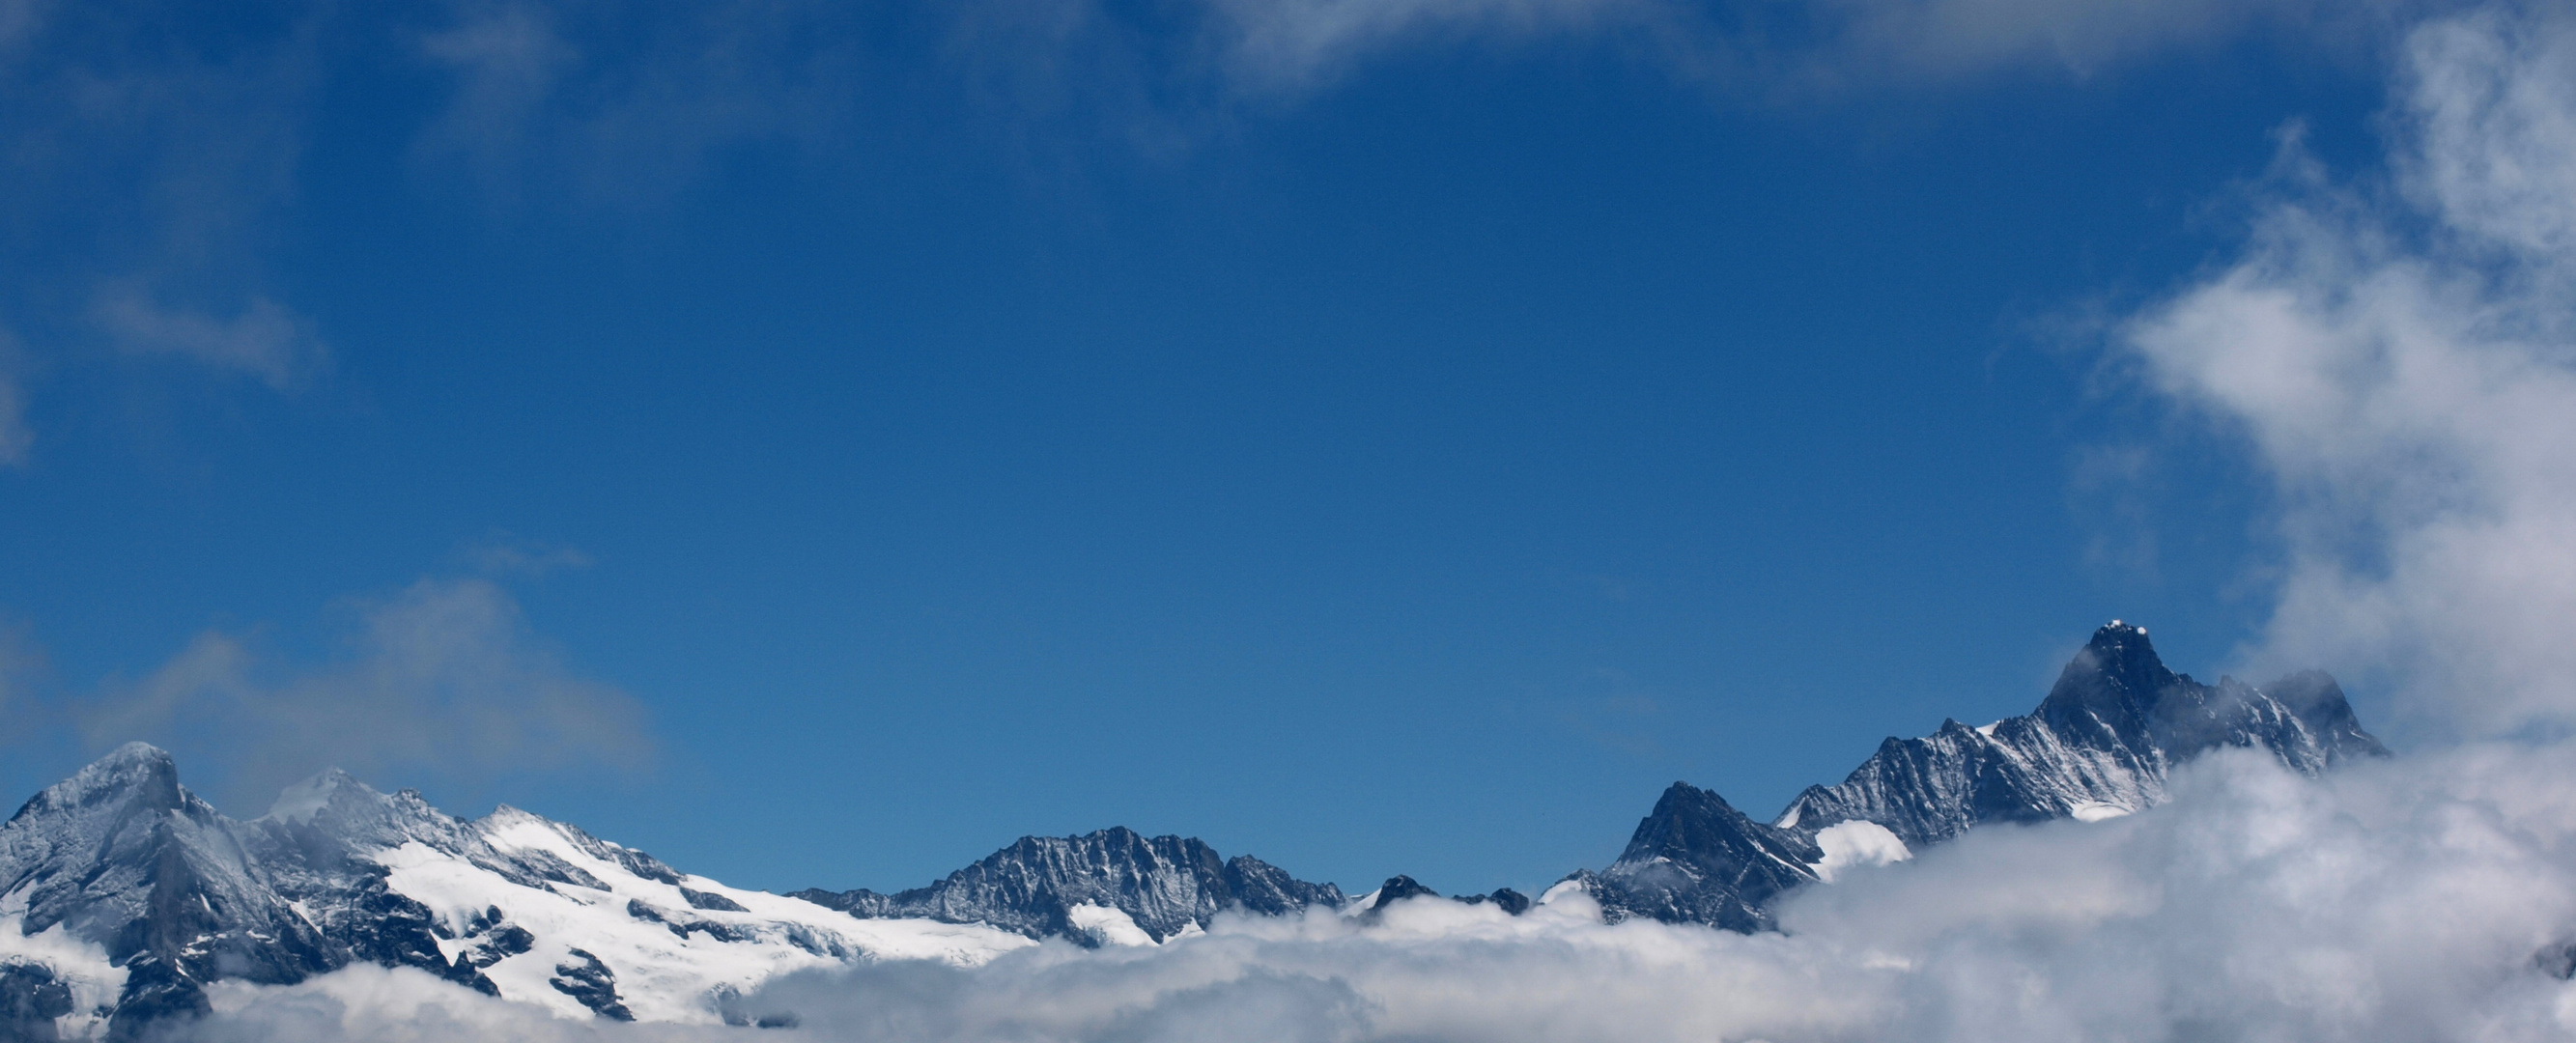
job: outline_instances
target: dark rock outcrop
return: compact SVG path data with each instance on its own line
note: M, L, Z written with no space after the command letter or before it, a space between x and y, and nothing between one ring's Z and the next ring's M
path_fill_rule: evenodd
M1174 836L1146 837L1121 827L1070 837L1026 837L934 884L888 895L862 889L848 892L800 891L792 895L865 918L917 917L955 923L982 923L1034 937L1057 935L1093 945L1090 933L1075 929L1069 911L1088 904L1121 910L1157 942L1195 925L1203 928L1215 914L1230 907L1276 915L1317 905L1338 906L1345 898L1334 885L1305 883L1249 855L1227 861L1201 840Z

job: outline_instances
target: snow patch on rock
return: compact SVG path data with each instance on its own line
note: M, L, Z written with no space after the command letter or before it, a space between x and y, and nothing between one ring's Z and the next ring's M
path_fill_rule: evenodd
M1902 840L1884 826L1865 820L1851 820L1819 830L1814 839L1825 855L1815 865L1816 876L1823 881L1831 884L1842 871L1855 866L1881 866L1912 858L1912 852Z

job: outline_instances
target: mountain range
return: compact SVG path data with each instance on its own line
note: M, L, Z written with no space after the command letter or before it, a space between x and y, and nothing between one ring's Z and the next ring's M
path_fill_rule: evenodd
M356 963L410 968L498 997L547 1006L568 1017L742 1023L732 999L781 972L857 961L931 958L971 966L1052 937L1087 946L1163 944L1205 930L1217 915L1339 914L1370 924L1392 903L1438 896L1405 875L1355 898L1244 854L1228 859L1197 839L1110 829L1075 837L1026 837L927 886L897 892L808 890L785 895L731 888L561 823L506 806L469 821L430 807L415 790L384 794L337 770L290 787L262 817L235 821L186 790L168 753L133 742L34 796L0 830L0 1041L133 1037L155 1022L205 1013L215 981L286 984ZM1638 917L1742 931L1770 930L1773 900L1856 862L1885 861L1987 824L2118 817L2161 802L2171 768L2221 746L2260 749L2309 775L2387 751L2361 727L2333 679L2308 671L2257 688L2227 677L2210 686L2166 669L2141 628L2116 621L2096 631L2033 713L1974 728L1951 720L1926 738L1890 739L1838 785L1808 787L1771 821L1752 820L1715 793L1678 782L1665 791L1608 868L1572 872L1536 899L1544 905L1582 894L1611 922ZM1459 899L1521 915L1533 900L1508 889Z

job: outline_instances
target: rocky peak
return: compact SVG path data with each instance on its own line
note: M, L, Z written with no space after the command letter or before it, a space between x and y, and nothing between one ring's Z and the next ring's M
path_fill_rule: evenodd
M195 799L179 785L176 764L167 752L144 742L128 742L30 799L11 819L12 823L35 816L78 813L103 808L122 810L169 811L189 805Z
M2094 735L2105 731L2131 749L2144 749L2150 742L2147 732L2158 703L2169 688L2189 681L2164 667L2148 638L2146 628L2116 620L2096 630L2088 644L2070 660L2036 714L2063 735Z
M1314 905L1338 905L1344 896L1333 885L1302 882L1258 859L1242 856L1228 862L1202 840L1170 835L1147 837L1123 826L1064 838L1028 836L928 886L889 895L863 889L843 892L804 890L792 895L865 918L918 917L956 923L982 923L1034 937L1060 935L1080 941L1087 936L1071 929L1070 911L1087 905L1118 909L1156 942L1194 925L1204 926L1216 913L1235 906L1261 913L1286 913Z
M1400 874L1386 880L1378 890L1370 908L1373 911L1382 909L1395 902L1414 897L1425 896L1439 897L1436 892L1407 875Z
M1618 861L1596 876L1577 875L1612 920L1641 915L1668 922L1693 921L1739 930L1754 930L1770 924L1766 905L1771 897L1814 879L1812 865L1823 857L1809 833L1753 821L1714 792L1678 781L1666 790L1650 814L1639 824Z

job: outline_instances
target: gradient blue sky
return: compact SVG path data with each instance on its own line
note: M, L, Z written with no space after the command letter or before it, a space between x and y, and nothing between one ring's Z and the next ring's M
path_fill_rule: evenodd
M2090 628L2114 616L2147 622L2176 667L2215 675L2267 612L2265 494L2241 453L2157 407L2099 349L2099 327L2170 290L2243 239L2242 205L2293 125L2328 166L2356 171L2378 153L2387 56L2369 24L2213 14L2189 3L2106 30L2042 2L2018 7L2043 39L1863 33L1828 5L1758 34L1718 5L1388 1L1384 22L1335 20L1368 4L918 5L465 3L392 14L329 4L8 3L0 19L0 634L1 789L22 797L128 737L172 747L192 781L234 814L255 815L279 781L337 762L466 814L518 804L746 887L911 887L1029 832L1176 831L1353 888L1402 871L1444 890L1529 889L1611 858L1663 784L1687 778L1766 816L1806 783L1836 780L1884 737L2027 711Z

